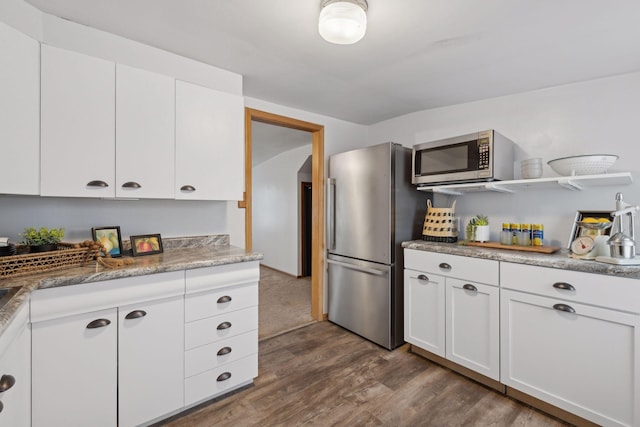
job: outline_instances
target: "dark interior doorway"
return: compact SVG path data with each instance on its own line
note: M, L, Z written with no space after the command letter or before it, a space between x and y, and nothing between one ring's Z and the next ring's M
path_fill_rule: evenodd
M301 185L301 247L301 257L302 263L301 273L302 277L312 276L312 260L311 256L312 248L312 186L311 182L302 182Z

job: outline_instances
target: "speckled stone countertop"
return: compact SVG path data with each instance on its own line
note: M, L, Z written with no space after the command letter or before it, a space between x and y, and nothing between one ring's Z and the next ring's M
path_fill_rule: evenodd
M545 267L622 277L640 279L640 265L630 266L615 265L589 260L581 260L570 258L566 249L550 254L512 250L483 248L455 243L438 243L419 240L402 242L402 247L412 249L448 254L523 264Z
M244 249L228 245L228 236L204 236L184 238L163 239L164 253L133 258L135 263L121 268L109 269L101 266L94 261L85 266L52 271L29 275L0 279L0 288L22 287L0 310L0 335L10 322L20 307L28 301L30 293L34 290L116 279L157 273L191 269L259 260L263 259L263 255L255 252L248 252Z

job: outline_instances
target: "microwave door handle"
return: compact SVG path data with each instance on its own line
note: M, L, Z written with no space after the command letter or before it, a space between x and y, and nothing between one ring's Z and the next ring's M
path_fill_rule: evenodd
M328 213L327 217L328 241L328 249L331 250L335 249L335 179L330 178L327 180L328 186Z
M385 276L387 273L387 271L383 270L356 265L338 261L330 259L328 258L327 263L347 268L353 270L367 273L379 276Z

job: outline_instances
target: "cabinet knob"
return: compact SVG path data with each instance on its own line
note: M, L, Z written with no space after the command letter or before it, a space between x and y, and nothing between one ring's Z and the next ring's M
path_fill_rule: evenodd
M126 319L134 319L143 317L147 315L147 313L143 310L134 310L126 315L125 318Z
M99 180L93 180L86 184L87 187L91 187L104 188L108 187L108 185L105 181Z
M225 381L231 378L231 376L232 376L230 372L224 372L217 377L217 381L220 382Z
M223 330L228 329L232 326L231 322L230 322L226 321L228 322L223 322L221 323L217 326L217 330Z
M471 284L464 284L463 287L463 289L475 292L477 292L477 287Z
M452 269L451 265L450 265L447 263L440 263L439 266L441 269L446 270L448 271Z
M557 282L553 284L553 287L558 289L571 291L575 291L575 287L572 285L568 283L564 282Z
M185 185L181 187L180 190L184 192L195 192L196 190L197 189L193 186L189 185Z
M232 348L230 347L222 347L217 353L218 356L221 356L226 355L232 352Z
M15 385L15 379L12 375L6 374L4 374L0 379L0 393L7 391Z
M556 310L562 311L570 313L576 313L575 309L568 305L559 303L560 304L554 304L553 307Z
M96 319L88 324L86 327L88 329L94 329L108 326L111 322L110 320L106 319Z
M228 296L225 295L225 296L220 297L217 301L218 305L219 304L230 302L232 301L232 297Z
M139 183L131 181L124 183L121 188L138 189L142 187Z

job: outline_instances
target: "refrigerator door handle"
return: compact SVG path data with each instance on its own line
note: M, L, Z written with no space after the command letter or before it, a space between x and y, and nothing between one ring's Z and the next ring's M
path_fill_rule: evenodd
M343 267L358 271L364 272L372 274L379 276L383 276L387 274L387 271L366 267L356 265L328 259L327 262L328 264L332 264Z
M328 241L328 249L330 250L335 249L335 196L335 179L331 178L327 179L328 189L328 213L327 217Z

